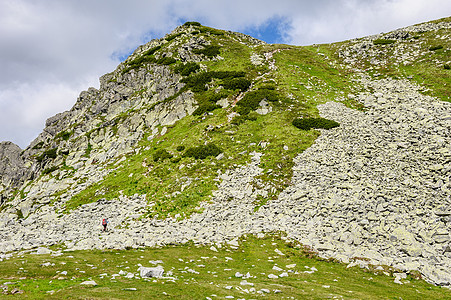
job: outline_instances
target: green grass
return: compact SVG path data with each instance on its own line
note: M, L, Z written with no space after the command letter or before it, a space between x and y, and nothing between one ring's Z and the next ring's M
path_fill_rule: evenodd
M9 292L15 288L22 290L24 294L14 295L0 295L1 298L55 299L203 299L207 297L222 299L226 296L233 296L237 298L257 298L276 299L293 297L297 299L321 299L334 297L352 299L450 299L451 293L448 289L434 286L408 276L403 285L394 283L394 278L372 268L367 270L356 267L348 268L343 264L317 258L314 252L303 246L292 242L287 243L277 235L269 235L262 239L258 239L253 236L242 237L239 248L227 246L217 247L218 252L211 250L209 246L200 247L190 244L155 249L105 250L63 252L61 256L23 254L17 255L0 263L0 285L9 282L8 287ZM129 279L124 276L111 276L122 271L136 274L139 266L154 267L150 260L155 261L161 260L160 265L166 270L164 275L173 278L143 279L139 276ZM244 280L254 285L241 285L244 279L234 276L238 272L252 276ZM87 280L93 280L99 285L92 287L84 287L80 283ZM288 276L274 279L268 278L269 274L279 275L286 271ZM274 266L281 267L283 271L272 270ZM263 289L268 289L269 293L257 293ZM395 270L385 268L386 273L391 273ZM61 275L61 271L66 271L67 275ZM125 290L134 287L136 291ZM46 262L50 266L40 266ZM295 264L290 268L286 267Z

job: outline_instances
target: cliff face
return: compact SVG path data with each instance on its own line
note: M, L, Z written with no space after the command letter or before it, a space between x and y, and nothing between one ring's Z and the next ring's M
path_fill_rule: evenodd
M290 237L321 251L322 255L348 262L354 257L366 257L370 263L389 265L405 270L419 270L432 282L449 286L451 258L450 230L451 218L451 150L449 77L450 19L408 27L385 34L335 44L300 47L267 44L242 34L218 30L191 23L179 27L162 39L152 41L140 47L114 71L101 77L99 90L91 88L81 93L72 109L48 119L44 131L24 150L9 142L0 143L1 212L0 218L0 251L4 252L58 243L70 249L115 248L164 245L192 240L197 243L221 243L248 233L283 231ZM301 130L293 125L295 120L315 122L314 129L333 119L340 124L335 129ZM112 230L105 239L98 234L99 217L109 216Z
M26 167L25 162L22 155L21 156L22 149L14 143L8 142L1 142L0 145L0 190L4 190L8 187L15 186L19 185L23 180L25 178L30 174L30 170ZM5 200L6 202L6 196L0 193L0 204L1 206Z

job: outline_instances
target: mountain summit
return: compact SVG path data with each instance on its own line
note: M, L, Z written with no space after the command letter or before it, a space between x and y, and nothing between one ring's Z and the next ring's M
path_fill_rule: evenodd
M9 142L0 142L0 253L60 244L66 250L152 247L191 242L202 245L224 244L247 234L285 232L288 238L313 248L322 256L349 263L359 256L362 265L386 265L408 272L414 270L434 284L450 286L451 282L451 150L450 51L451 19L447 18L376 35L333 44L307 46L271 45L243 34L206 27L196 22L188 22L164 37L141 46L112 72L100 77L100 89L91 88L82 92L72 109L49 118L42 133L24 150ZM108 216L110 232L102 236L99 219Z

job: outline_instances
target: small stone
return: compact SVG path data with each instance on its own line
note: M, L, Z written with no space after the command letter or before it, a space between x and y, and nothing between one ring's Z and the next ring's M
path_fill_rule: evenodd
M282 256L286 255L279 250L280 249L275 249L274 251L278 254Z
M95 281L91 280L89 281L85 281L79 284L81 284L81 285L96 286L97 284Z
M283 269L277 266L273 266L272 270L279 271L283 271Z
M269 274L268 277L268 278L273 279L275 279L280 278L278 276L273 274Z
M254 283L246 282L248 281L244 280L240 282L240 285L244 285L247 286L245 285L254 286Z

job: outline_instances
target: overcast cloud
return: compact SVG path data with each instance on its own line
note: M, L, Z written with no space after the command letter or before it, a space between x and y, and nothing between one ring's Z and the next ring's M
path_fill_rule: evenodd
M249 33L266 41L302 45L332 42L384 32L402 27L451 15L451 0L303 0L257 0L253 1L239 0L218 1L204 0L123 0L0 0L0 141L7 140L12 141L24 148L43 130L46 119L57 113L71 108L80 92L91 86L98 87L98 77L115 69L121 58L152 38L158 38L169 32L186 20L198 21L205 25L218 28Z

